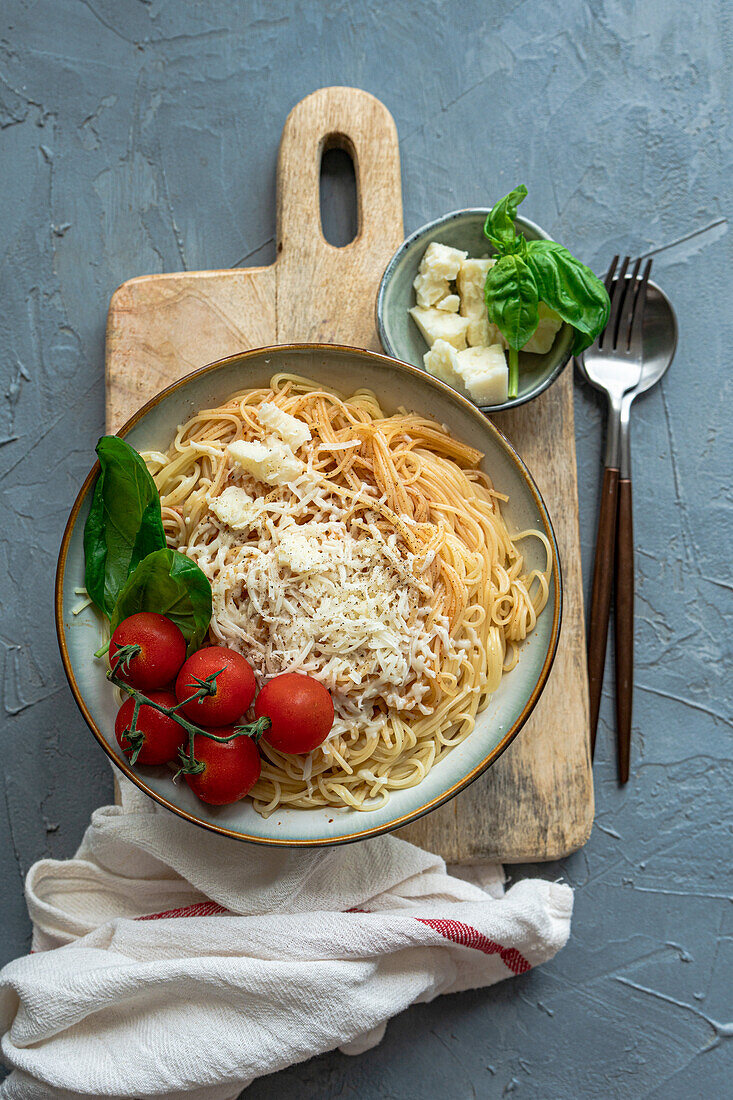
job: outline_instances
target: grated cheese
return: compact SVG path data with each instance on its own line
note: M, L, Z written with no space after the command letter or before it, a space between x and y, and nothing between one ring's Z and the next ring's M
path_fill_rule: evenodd
M336 751L340 737L359 734L373 737L383 729L390 714L401 712L432 714L432 706L425 702L439 666L448 658L461 658L442 617L431 622L432 587L422 578L434 555L426 555L418 562L391 533L386 539L377 524L377 512L364 511L357 517L304 469L302 474L283 491L253 500L244 488L231 486L210 503L210 516L217 533L211 541L188 550L211 581L214 605L213 630L222 643L241 651L252 664L259 684L274 675L292 671L306 673L323 682L333 695L336 718L326 753ZM240 522L241 513L229 503L257 513L248 531ZM272 496L286 496L289 500L271 501Z

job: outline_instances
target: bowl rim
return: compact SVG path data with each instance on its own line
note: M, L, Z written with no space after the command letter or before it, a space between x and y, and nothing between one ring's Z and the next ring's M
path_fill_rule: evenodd
M468 207L454 210L428 222L411 233L402 243L391 257L384 271L378 288L375 305L376 324L380 340L386 355L403 362L387 333L384 321L384 302L388 285L403 254L420 238L431 233L448 222L468 215L487 216L491 208ZM497 405L480 405L470 402L483 413L492 414L518 407L539 396L553 384L564 370L573 357L571 348L567 358L561 359L546 378L525 394ZM548 233L536 223L518 214L515 220L533 231L541 240L552 240ZM424 368L417 368L432 378Z
M481 421L495 436L518 471L533 498L543 520L552 552L554 609L549 645L541 669L522 711L500 742L476 765L448 789L421 805L382 825L368 828L368 814L359 814L366 827L336 838L326 836L306 839L284 839L246 834L200 818L173 803L150 787L141 776L115 754L95 722L74 675L64 628L63 593L68 551L81 507L99 472L100 464L95 462L76 496L63 533L57 564L54 593L56 634L65 674L77 705L92 734L110 759L130 781L160 805L182 818L213 833L241 841L278 848L312 848L329 847L371 838L402 828L442 805L466 788L497 760L516 737L532 713L546 685L557 651L562 618L563 590L560 556L553 524L539 489L527 466L503 432L479 411L478 407L445 383L410 364L378 352L346 345L315 342L297 342L249 349L212 362L190 372L157 393L129 418L115 434L123 438L148 412L194 379L213 373L227 364L273 353L306 351L339 352L382 361L384 365L413 376L445 392Z

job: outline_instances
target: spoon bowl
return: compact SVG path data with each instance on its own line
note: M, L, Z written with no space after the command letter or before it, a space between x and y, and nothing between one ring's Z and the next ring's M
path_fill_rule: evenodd
M675 355L678 337L678 326L675 311L669 299L659 286L649 280L642 332L643 360L640 380L636 387L626 395L630 405L636 396L646 391L659 382L671 364Z
M630 456L629 423L631 406L638 395L647 391L659 382L670 366L674 358L678 339L678 323L672 304L660 287L649 280L642 329L642 341L643 355L640 379L636 386L623 396L621 406L619 452L619 475L621 479L630 478Z

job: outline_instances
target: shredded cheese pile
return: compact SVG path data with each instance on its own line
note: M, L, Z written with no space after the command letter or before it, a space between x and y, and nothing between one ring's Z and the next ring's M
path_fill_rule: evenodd
M361 508L357 516L307 469L284 491L261 495L263 484L234 464L227 488L209 502L209 517L218 532L212 540L189 551L211 581L214 605L213 632L222 642L242 652L252 664L259 683L282 672L297 671L314 676L332 692L336 717L329 741L353 729L368 734L381 731L390 710L431 714L433 708L424 702L441 661L454 653L445 618L431 614L432 587L421 579L432 559L417 560L391 535L385 538L377 525L377 514Z

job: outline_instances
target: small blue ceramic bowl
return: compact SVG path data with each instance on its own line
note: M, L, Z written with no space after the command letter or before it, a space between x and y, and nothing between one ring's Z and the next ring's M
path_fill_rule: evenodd
M467 251L470 257L480 257L491 253L492 249L482 231L489 210L476 208L455 211L427 224L410 235L395 253L386 268L379 287L376 305L376 321L381 342L387 354L422 369L427 345L408 311L416 302L413 282L423 255L429 244L434 241ZM499 405L481 407L483 412L496 412L523 404L546 390L560 374L571 358L574 335L571 325L563 325L558 332L551 350L543 355L519 353L519 392L517 397ZM518 216L515 221L518 230L529 239L551 239L538 225Z

